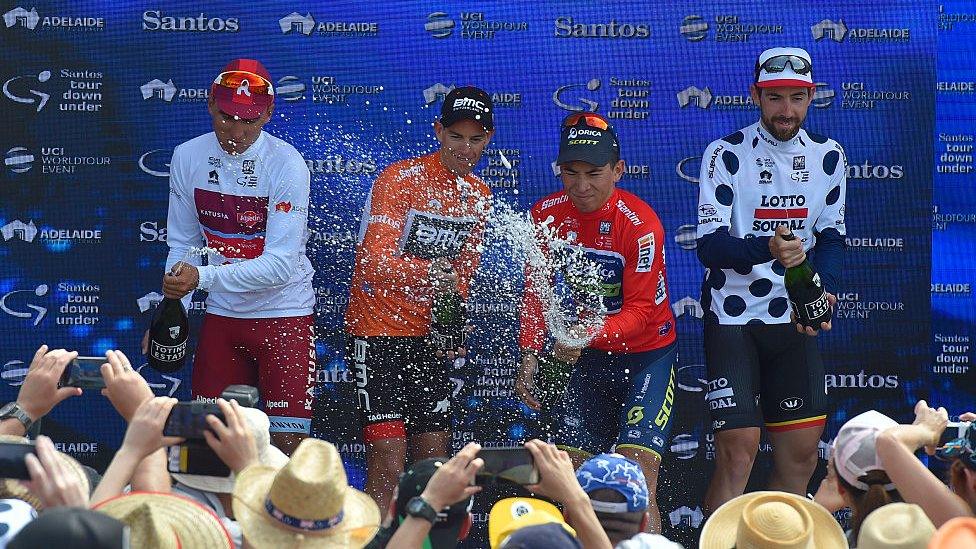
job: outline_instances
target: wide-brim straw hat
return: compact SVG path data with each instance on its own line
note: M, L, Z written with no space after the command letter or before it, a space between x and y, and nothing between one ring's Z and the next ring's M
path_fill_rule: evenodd
M232 539L218 517L209 509L191 499L169 493L155 492L133 492L108 499L93 508L129 525L131 547L149 547L161 549L204 549L235 548Z
M374 537L380 522L379 509L370 496L349 486L341 458L335 446L322 440L307 438L302 441L284 467L278 468L262 465L252 465L238 475L234 492L233 511L249 545L257 549L290 547L313 548L351 548L362 547Z
M845 535L836 519L822 506L808 499L789 493L769 491L761 491L742 495L727 502L717 509L704 525L699 544L700 549L805 549L848 549L848 544Z
M270 420L264 412L256 408L240 407L242 414L254 438L258 454L258 463L281 469L289 458L280 450L271 444L269 431L270 427ZM178 473L172 473L172 477L183 485L199 490L208 492L229 494L233 492L235 484L235 477L234 473L224 477Z
M26 502L39 512L45 508L40 499L27 488L19 479L3 479L0 483L0 499L18 499ZM56 456L64 467L74 476L78 478L85 494L91 494L91 483L82 465L74 457L56 450ZM0 442L9 442L25 444L29 442L28 438L11 435L0 435Z
M857 545L859 549L925 549L936 530L932 522L918 505L898 502L884 505L871 512L863 521L858 536Z

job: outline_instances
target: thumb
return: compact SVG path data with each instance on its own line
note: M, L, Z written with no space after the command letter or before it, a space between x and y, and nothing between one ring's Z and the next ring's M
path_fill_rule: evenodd
M65 387L57 390L55 394L55 404L59 403L71 397L76 396L80 396L82 393L82 389L75 387Z

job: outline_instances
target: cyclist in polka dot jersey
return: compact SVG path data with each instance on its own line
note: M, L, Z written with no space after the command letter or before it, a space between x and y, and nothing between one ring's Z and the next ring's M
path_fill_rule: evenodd
M705 268L701 304L705 312L704 342L709 384L705 398L711 413L716 446L716 469L705 498L706 513L744 492L757 451L763 424L774 447L769 489L804 494L817 462L817 445L825 423L828 406L824 383L824 369L814 337L818 332L794 323L784 282L785 269L804 262L807 252L834 305L843 260L845 227L846 158L842 147L831 139L808 132L802 128L814 91L810 54L800 48L774 48L763 52L757 60L751 94L761 113L760 121L709 144L702 158L698 211L698 255ZM830 330L830 322L821 325L821 330ZM783 238L792 232L794 240Z

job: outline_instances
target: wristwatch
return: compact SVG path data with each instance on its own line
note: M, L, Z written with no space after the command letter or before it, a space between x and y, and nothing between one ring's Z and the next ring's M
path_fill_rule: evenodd
M433 525L437 519L437 511L426 501L421 496L417 496L410 499L406 506L406 513L410 516L423 519L428 521Z
M11 418L15 418L23 424L25 431L29 431L34 422L17 402L11 402L0 408L0 420Z

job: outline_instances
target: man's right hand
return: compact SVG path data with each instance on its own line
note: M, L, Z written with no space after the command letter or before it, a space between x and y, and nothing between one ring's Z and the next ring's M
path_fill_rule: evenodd
M48 352L47 345L42 345L36 352L25 377L17 396L17 402L32 420L36 421L50 412L53 407L65 399L82 394L82 389L74 387L59 388L59 381L67 365L79 355L76 351L68 352L63 349L58 349Z
M429 280L432 287L439 293L453 291L457 290L458 277L447 257L441 257L432 260L430 264L429 273Z
M130 422L136 411L143 403L152 399L154 394L146 381L141 374L135 371L126 355L120 351L110 350L106 352L107 362L101 366L101 371L106 387L100 393L107 398L126 421Z
M948 415L946 409L942 407L936 409L929 406L924 400L920 400L915 407L915 418L913 425L917 426L924 430L924 440L922 441L926 452L930 455L934 454L935 448L938 444L942 434L947 425L948 419Z
M541 405L532 393L535 389L534 375L538 368L538 359L535 354L527 352L523 354L520 367L518 371L514 387L515 392L524 403L530 408L534 410L541 410Z
M799 265L806 259L806 255L803 249L803 244L801 238L795 238L791 240L786 240L783 237L792 233L786 225L780 225L776 227L774 236L769 241L769 248L772 256L787 268L793 267Z

